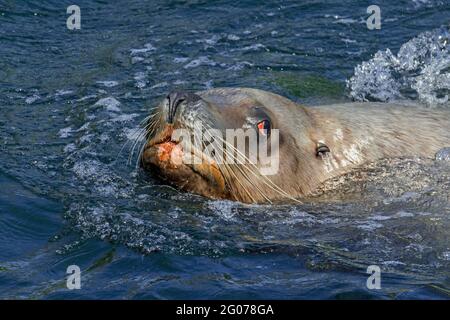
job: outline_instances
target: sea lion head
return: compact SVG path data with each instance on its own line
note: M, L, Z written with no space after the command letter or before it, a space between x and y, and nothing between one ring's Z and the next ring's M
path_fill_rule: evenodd
M272 93L254 89L214 89L195 93L176 91L171 93L153 110L146 123L147 139L140 160L143 167L183 190L214 198L221 198L253 203L264 202L280 199L293 199L302 194L308 181L298 181L298 171L302 164L315 157L314 144L308 137L298 140L295 135L303 133L309 125L305 111L296 104L287 99ZM307 158L302 156L306 148L311 149ZM293 109L299 117L292 119ZM303 167L307 172L309 167Z

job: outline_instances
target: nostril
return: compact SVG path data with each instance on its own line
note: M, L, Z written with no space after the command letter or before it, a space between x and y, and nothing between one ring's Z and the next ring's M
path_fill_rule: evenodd
M177 110L180 105L185 102L187 103L194 102L200 99L200 97L194 94L186 92L180 91L174 91L169 94L166 98L168 102L168 106L167 121L172 124Z
M184 92L175 91L175 92L170 93L167 98L168 100L168 122L171 123L173 122L178 106L186 100L186 93Z
M183 96L182 98L177 99L174 103L175 108L179 107L177 106L179 105L185 101L186 100Z

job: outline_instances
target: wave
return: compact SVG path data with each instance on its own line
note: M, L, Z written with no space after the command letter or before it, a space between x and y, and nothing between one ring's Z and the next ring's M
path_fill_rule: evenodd
M425 32L403 44L396 55L389 49L379 51L368 61L363 62L355 68L353 76L347 82L347 87L351 98L358 101L388 101L402 99L418 100L428 106L449 106L450 82L450 53L449 48L450 36L449 27L442 27L433 31Z

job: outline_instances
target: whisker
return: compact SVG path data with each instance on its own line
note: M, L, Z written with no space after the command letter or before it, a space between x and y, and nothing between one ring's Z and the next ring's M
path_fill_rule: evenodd
M143 119L140 123L138 128L135 131L131 136L129 141L124 144L119 152L118 157L127 144L131 143L130 149L131 149L129 156L128 155L127 165L131 164L131 161L134 155L134 150L138 147L139 153L138 152L137 164L142 153L145 145L145 140L142 146L138 146L145 137L149 138L151 136L155 133L158 124L160 120L161 112L154 111Z
M270 188L279 194L284 196L296 202L301 204L302 202L297 199L296 199L290 195L266 176L260 174L259 169L259 168L248 159L248 157L243 154L235 147L226 141L221 138L221 141L231 148L232 151L235 151L242 156L244 160L248 161L248 162L259 174L256 173L248 168L248 166L244 165L243 168L245 168L260 181L261 181Z
M227 165L228 164L222 163L223 167L227 170L227 172L232 174L236 180L248 196L253 202L254 203L256 203L255 199L252 196L248 190L241 182L236 175L232 168ZM213 157L214 157L216 162L219 169L220 171L221 169L221 165L220 165L218 160L217 162L217 157L219 157L214 153ZM222 171L221 171L222 175L224 178L226 180L227 175L224 175ZM230 182L228 185L231 186ZM207 132L206 130L205 133Z
M116 157L116 161L120 155L124 148L130 143L134 143L135 137L139 134L140 128L135 128L134 131L124 144L123 144Z
M143 134L145 134L145 130L143 129L141 129L140 133L138 135L135 139L131 149L131 151L128 158L127 165L129 165L134 154L134 151L137 145L140 141L142 138Z
M229 168L236 180L243 188L249 196L249 197L253 199L253 198L248 191L248 189L244 187L240 180L241 179L238 179L235 172L232 168L236 168L240 173L243 177L245 182L256 188L263 198L269 202L270 203L272 203L265 193L259 188L257 184L252 183L251 179L250 178L239 165L232 166L228 166L224 161L224 165ZM225 153L229 156L230 156L230 152L226 147L225 149ZM208 125L209 129L211 129L212 128ZM223 139L221 139L222 141L221 142L223 143ZM207 132L206 130L205 133Z

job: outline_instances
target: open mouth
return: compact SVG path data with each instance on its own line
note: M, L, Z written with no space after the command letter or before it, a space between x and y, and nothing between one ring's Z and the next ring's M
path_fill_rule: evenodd
M150 160L150 163L170 165L174 167L182 164L183 151L179 141L172 140L173 126L168 124L165 128L154 137L147 142L144 152L143 157Z
M177 142L172 140L173 126L171 125L166 125L164 129L154 137L147 142L147 144L146 148L149 148L168 143L173 143L175 144L179 142Z
M201 146L198 146L193 143L186 143L179 140L175 139L173 133L175 129L169 124L159 133L155 137L148 141L145 150L152 148L157 150L160 160L166 161L167 159L176 160L174 163L181 164L179 160L182 159L183 163L184 164L192 167L193 164L214 165L217 169L217 161L210 156L206 154L201 150Z
M144 163L149 163L158 167L164 172L166 170L183 172L182 167L188 167L195 173L201 176L205 179L225 189L225 181L216 161L204 153L197 147L190 143L186 144L178 140L173 139L173 126L169 124L154 137L147 142L141 161Z

